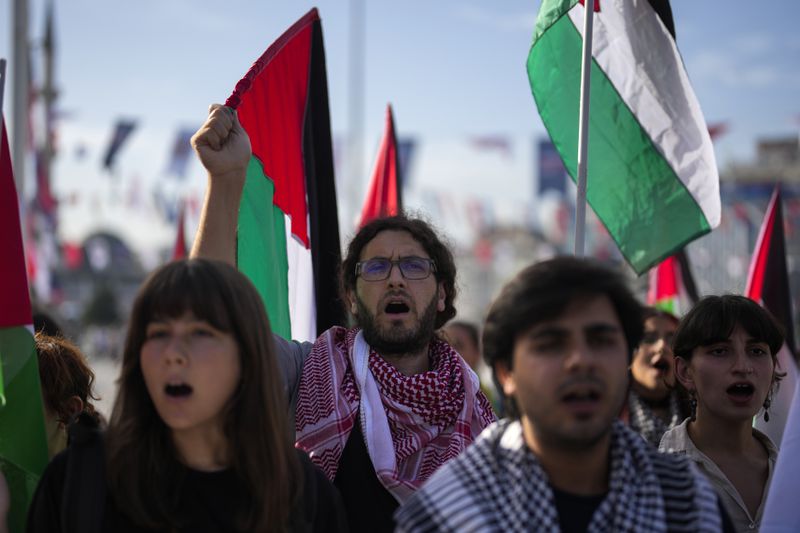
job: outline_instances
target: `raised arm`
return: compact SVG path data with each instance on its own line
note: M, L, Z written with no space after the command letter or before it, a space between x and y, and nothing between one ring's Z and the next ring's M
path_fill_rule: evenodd
M224 261L236 266L236 235L239 206L246 176L246 172L251 154L251 149L249 137L239 122L235 110L216 104L212 104L206 121L191 139L192 145L208 174L208 183L198 230L191 252L191 257L202 257Z

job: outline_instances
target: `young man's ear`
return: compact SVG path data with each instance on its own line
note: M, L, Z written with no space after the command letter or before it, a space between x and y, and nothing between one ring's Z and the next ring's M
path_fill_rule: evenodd
M358 315L357 314L358 308L356 298L354 291L350 290L347 293L347 303L350 314L354 317Z
M509 368L508 364L504 361L496 361L494 364L494 370L505 396L509 397L513 397L516 391L515 381L512 372Z
M677 379L686 390L691 391L695 391L695 386L693 378L693 373L687 361L681 357L675 357L675 375Z
M446 309L446 291L442 282L439 282L437 292L438 290L437 299L437 311L442 312Z

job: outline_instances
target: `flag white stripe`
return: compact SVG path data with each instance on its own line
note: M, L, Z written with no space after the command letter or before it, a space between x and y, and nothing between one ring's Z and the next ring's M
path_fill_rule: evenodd
M600 12L595 14L593 38L593 57L667 162L687 188L702 210L712 229L719 224L721 212L717 169L712 145L699 104L695 96L674 41L653 11L647 0L603 0ZM571 21L582 37L583 6L579 2L568 13Z

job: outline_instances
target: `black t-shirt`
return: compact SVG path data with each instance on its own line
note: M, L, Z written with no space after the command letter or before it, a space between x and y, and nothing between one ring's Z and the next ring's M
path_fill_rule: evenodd
M180 471L179 494L175 515L183 526L177 531L203 533L236 531L236 515L244 510L248 498L243 486L233 471L205 472L184 468ZM313 466L305 454L298 452L306 484L314 484L310 492L305 490L304 499L299 510L311 524L311 532L342 532L347 531L340 495L320 470ZM61 513L64 490L80 490L65 488L66 474L69 449L55 457L47 467L40 481L29 510L27 529L28 533L62 532ZM148 531L132 521L116 507L106 489L105 509L92 508L90 503L79 506L102 514L102 530L109 532L129 533Z
M562 533L585 533L588 527L594 513L606 496L606 494L588 496L578 495L562 491L551 486L554 494L556 508L559 521L560 529Z
M397 501L379 481L368 453L359 423L356 421L347 441L340 460L334 483L341 494L348 523L353 533L365 532L392 532L394 528L393 514L399 505Z

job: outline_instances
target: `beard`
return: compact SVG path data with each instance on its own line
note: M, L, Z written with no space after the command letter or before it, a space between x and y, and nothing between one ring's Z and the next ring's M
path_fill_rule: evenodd
M390 324L388 327L381 327L377 322L375 315L368 310L360 298L356 298L358 311L358 322L362 329L366 343L379 354L393 356L413 353L423 349L430 343L434 335L437 309L437 297L435 294L421 315L417 317L416 324L410 328Z

